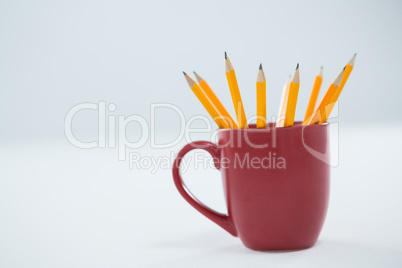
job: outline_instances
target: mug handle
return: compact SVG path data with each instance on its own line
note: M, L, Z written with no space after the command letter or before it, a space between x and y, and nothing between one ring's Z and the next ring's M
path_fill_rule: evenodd
M175 184L179 192L186 201L198 211L212 221L234 236L237 236L237 234L233 224L228 216L224 214L219 213L211 209L192 196L191 192L188 189L182 179L180 173L180 165L183 158L186 154L192 150L197 149L202 149L210 153L213 158L219 160L219 150L216 144L210 142L204 141L197 141L186 145L178 154L175 160L173 167L173 176ZM219 171L220 167L219 162L214 162L216 167Z

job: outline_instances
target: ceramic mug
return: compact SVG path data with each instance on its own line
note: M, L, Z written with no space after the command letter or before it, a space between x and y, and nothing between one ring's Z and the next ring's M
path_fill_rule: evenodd
M218 131L218 144L204 141L193 142L185 146L178 154L173 167L173 176L175 184L179 192L190 205L231 234L239 237L245 246L253 250L266 251L296 250L312 247L317 240L323 226L327 210L329 197L330 171L328 141L328 124L301 126L299 121L292 127L277 128L272 124L263 129L256 129L254 125L247 129L223 129ZM191 196L181 177L179 167L184 155L193 149L203 149L210 153L214 159L215 167L221 171L227 208L227 215L216 212Z

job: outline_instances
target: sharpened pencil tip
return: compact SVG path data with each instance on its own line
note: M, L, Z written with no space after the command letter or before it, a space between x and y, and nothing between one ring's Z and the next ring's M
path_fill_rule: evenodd
M299 69L299 63L298 63L295 70Z
M318 77L319 75L322 79L323 75L323 67L322 65L317 75Z
M344 66L343 70L347 69L346 68L346 66Z
M188 75L184 72L183 70L183 74L186 75Z
M193 70L194 75L196 75L198 74L194 71Z
M261 71L262 69L262 63L260 63L259 68Z
M225 59L227 59L227 54L225 50L224 55L225 53Z
M347 64L348 65L352 66L353 68L356 57L357 53L356 52L352 58L351 58Z

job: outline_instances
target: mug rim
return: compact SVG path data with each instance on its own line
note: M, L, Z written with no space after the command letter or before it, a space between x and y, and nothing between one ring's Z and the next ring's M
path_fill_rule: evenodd
M218 129L219 134L220 133L225 132L260 132L268 130L271 131L274 129L278 131L288 131L296 129L307 128L312 128L325 127L331 124L327 122L320 124L309 125L305 126L301 125L302 121L295 121L293 126L291 127L276 127L275 124L277 123L269 122L267 123L267 127L263 128L256 128L256 123L250 124L248 124L249 128L245 129L244 128L232 129Z

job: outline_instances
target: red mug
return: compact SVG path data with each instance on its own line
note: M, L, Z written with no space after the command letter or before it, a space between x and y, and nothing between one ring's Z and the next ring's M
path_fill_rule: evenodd
M245 246L253 250L266 251L276 251L306 249L313 246L317 240L323 226L328 206L329 198L330 173L328 141L328 124L301 126L298 121L293 127L276 128L272 123L265 129L257 129L252 125L247 129L223 129L218 131L218 144L205 141L192 142L184 147L178 154L173 167L173 176L175 184L179 192L190 205L231 234L239 237ZM181 177L179 169L182 160L186 153L194 149L203 149L210 153L214 160L215 167L221 171L227 208L227 215L216 212L209 208L193 197L187 189Z

